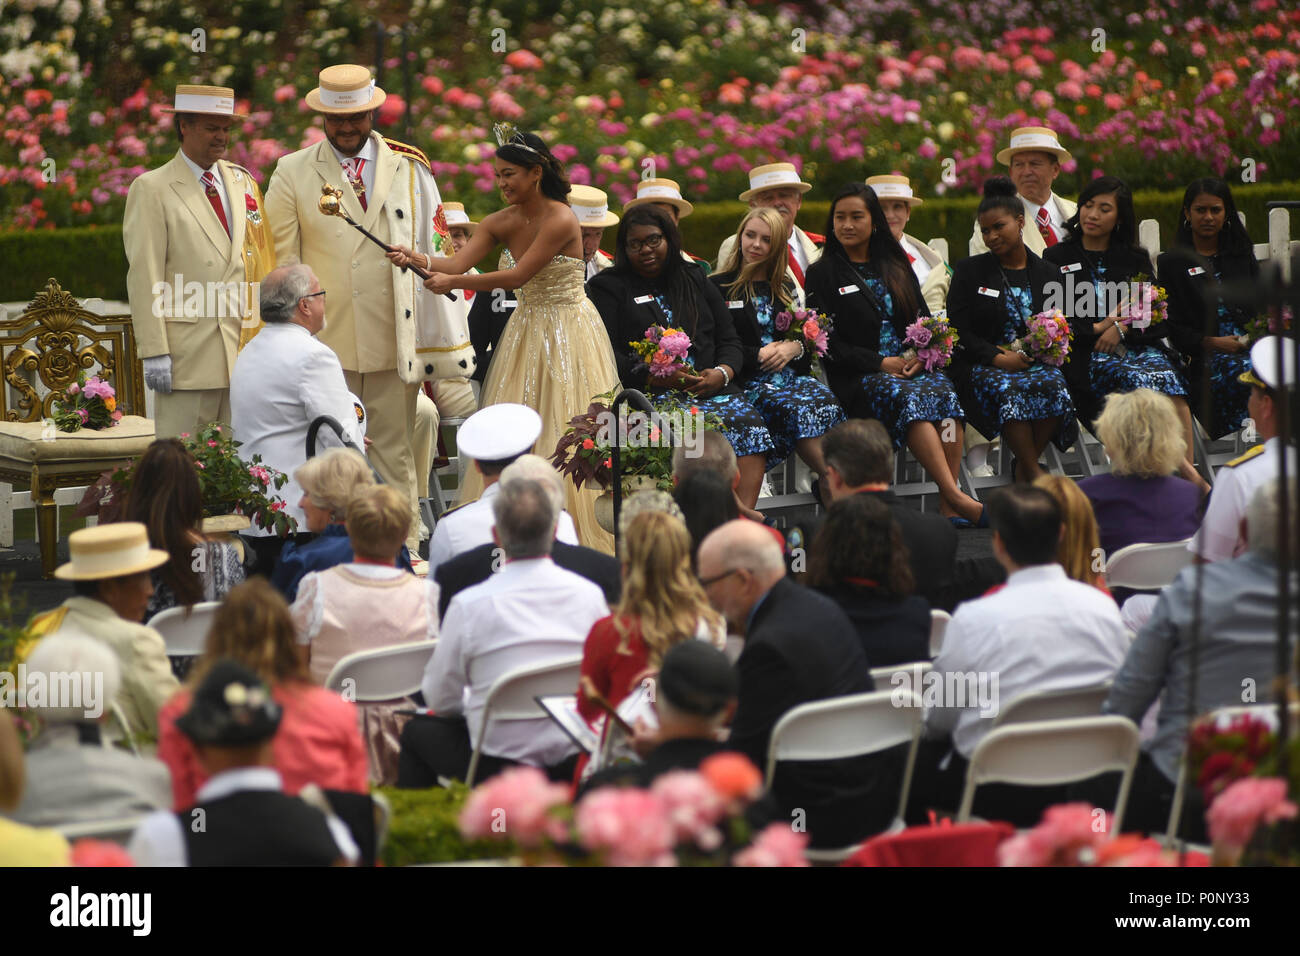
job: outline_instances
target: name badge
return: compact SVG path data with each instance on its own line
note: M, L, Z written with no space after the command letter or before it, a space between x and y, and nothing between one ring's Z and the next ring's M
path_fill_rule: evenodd
M518 304L517 300L503 300L501 304L503 308L508 308L512 309L517 308Z
M654 301L653 295L645 295L634 298L634 304L648 304Z
M1060 271L1063 273L1073 273L1081 270L1081 263L1077 262L1061 266Z
M1205 268L1198 266L1194 266L1188 269L1188 276L1196 276L1200 275L1205 274Z
M726 303L729 309L738 309L743 308L744 304L744 300L730 300Z
M995 298L1000 297L1000 290L980 286L977 291L981 295Z
M860 291L858 286L856 284L838 288L838 292L840 295L844 295Z

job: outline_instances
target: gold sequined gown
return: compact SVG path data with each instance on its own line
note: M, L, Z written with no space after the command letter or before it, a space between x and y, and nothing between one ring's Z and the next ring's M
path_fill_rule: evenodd
M614 353L600 315L585 295L585 265L582 259L558 255L515 293L518 303L496 347L481 393L481 407L502 402L525 404L538 412L542 420L542 431L533 451L549 459L570 418L585 411L593 397L612 390L618 382ZM566 478L566 509L574 520L580 544L613 554L613 538L596 524L594 502L600 488L579 490ZM458 502L469 502L482 493L482 478L472 466L467 469ZM502 255L499 268L506 271L516 265L508 249Z

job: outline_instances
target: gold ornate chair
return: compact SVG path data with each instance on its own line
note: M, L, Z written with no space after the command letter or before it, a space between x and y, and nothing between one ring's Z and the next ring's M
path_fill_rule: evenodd
M0 482L29 483L35 511L44 576L51 577L56 563L57 511L54 496L56 489L90 485L105 470L118 467L141 455L154 439L154 422L135 413L143 410L144 384L129 316L101 316L87 311L52 278L18 317L0 321L0 368L6 384L0 387ZM99 376L114 386L123 418L113 428L65 433L44 425L43 420L52 417L53 402L83 370Z

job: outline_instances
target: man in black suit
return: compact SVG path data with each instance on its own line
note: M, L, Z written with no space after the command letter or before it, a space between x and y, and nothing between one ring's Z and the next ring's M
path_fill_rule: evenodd
M504 554L498 545L487 544L476 547L441 564L435 572L435 580L440 587L439 614L441 620L454 596L467 588L487 580L504 563ZM619 562L612 557L596 550L562 543L556 539L552 546L551 559L560 567L586 578L599 586L611 607L618 602L621 592L621 571Z
M744 636L744 648L736 664L739 680L738 705L727 746L747 755L759 768L765 768L772 729L786 711L805 703L874 690L863 649L851 622L834 602L787 579L780 549L761 524L736 519L708 534L699 550L699 577L712 604L726 617L730 632ZM887 827L896 807L902 767L901 753L891 752L839 760L790 763L779 768L772 792L786 822L805 825L815 848L849 845Z

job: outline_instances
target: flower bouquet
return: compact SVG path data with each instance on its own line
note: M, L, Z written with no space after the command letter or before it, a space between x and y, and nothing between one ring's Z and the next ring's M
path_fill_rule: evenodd
M69 385L64 393L54 400L54 419L57 429L64 432L74 432L84 428L99 430L114 427L124 415L116 406L115 391L110 384L97 376L86 377L82 372L77 381Z
M1082 866L1171 867L1180 865L1177 855L1162 848L1157 840L1134 834L1110 836L1112 817L1102 810L1085 803L1072 803L1049 807L1037 826L1008 839L997 848L999 864L1004 867L1061 867Z
M1073 335L1067 318L1059 309L1036 314L1027 321L1027 334L1017 339L1003 348L1021 354L1033 361L1059 368L1064 365L1068 356Z
M1168 319L1168 295L1165 288L1154 284L1143 274L1138 274L1129 288L1136 288L1136 296L1131 295L1127 297L1127 301L1121 303L1117 316L1120 323L1127 327L1142 329L1164 322Z
M1210 808L1218 795L1238 780L1255 774L1261 763L1266 763L1275 748L1276 736L1276 716L1270 707L1260 707L1258 713L1233 715L1201 720L1193 726L1189 736L1187 755L1191 777L1201 791L1205 806Z
M686 359L692 344L690 337L681 329L654 325L647 329L643 339L629 342L633 350L648 367L650 378L669 379L679 374L696 375L695 369Z
M818 357L826 355L828 344L828 337L833 324L828 315L809 309L795 309L791 311L780 311L774 318L774 324L777 332L782 334L782 340L798 342L804 346L806 350L813 351Z
M1284 305L1279 309L1272 309L1249 318L1245 323L1245 334L1239 338L1243 345L1250 346L1263 337L1290 333L1293 328L1293 313L1290 305Z
M908 347L901 356L908 362L915 360L920 361L925 371L929 372L937 368L944 368L950 364L959 336L951 327L945 310L940 310L934 315L918 315L917 320L905 330L904 345Z

